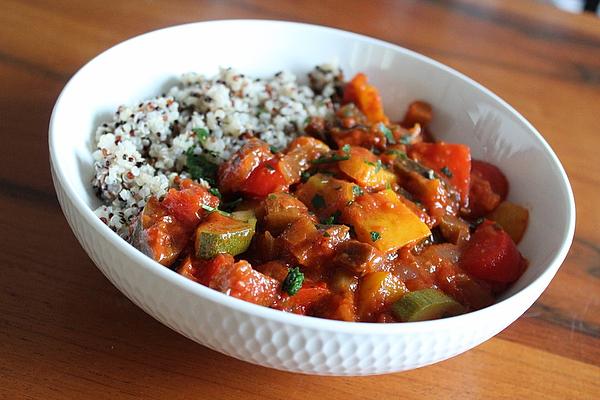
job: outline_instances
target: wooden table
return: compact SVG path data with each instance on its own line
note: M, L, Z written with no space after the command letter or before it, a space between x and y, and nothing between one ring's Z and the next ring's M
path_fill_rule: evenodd
M143 1L105 2L0 0L0 124L3 143L0 168L0 398L81 399L284 398L288 400L318 397L336 399L361 398L600 398L600 155L600 20L591 16L571 15L528 1L402 1L374 2L322 0L289 2L255 1ZM174 24L220 18L259 18L293 20L328 25L370 35L419 51L471 76L511 103L540 130L558 154L571 178L578 206L576 237L568 258L545 293L526 314L499 335L471 351L447 361L414 371L375 377L353 378L308 377L257 367L217 353L192 342L156 322L119 293L92 264L71 233L57 203L48 168L47 127L53 103L67 80L82 64L105 49L133 35Z

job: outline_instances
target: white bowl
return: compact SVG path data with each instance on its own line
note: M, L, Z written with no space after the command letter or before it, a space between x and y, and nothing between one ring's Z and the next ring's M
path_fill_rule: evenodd
M356 375L379 374L416 368L460 354L495 335L515 320L537 299L553 277L567 254L574 233L575 215L573 195L566 175L558 159L539 133L515 110L491 92L453 69L406 49L364 36L324 27L285 22L237 20L205 22L173 27L145 34L122 43L101 54L84 66L67 84L56 103L50 124L49 141L53 179L61 206L72 229L87 253L108 279L143 310L174 330L203 345L245 361L282 370L322 375ZM348 77L359 71L365 72L382 93L387 112L393 119L402 116L409 102L415 99L427 100L434 108L433 130L439 139L470 144L474 156L495 163L506 173L511 185L510 199L530 209L530 224L519 249L531 261L526 273L493 306L461 316L428 322L385 324L351 323L294 315L262 307L230 297L193 282L153 261L122 240L97 218L92 211L99 203L90 186L93 171L91 154L93 133L99 122L110 117L119 104L132 103L161 93L182 73L192 71L214 74L219 66L232 66L248 75L267 76L285 68L303 77L317 63L338 61Z

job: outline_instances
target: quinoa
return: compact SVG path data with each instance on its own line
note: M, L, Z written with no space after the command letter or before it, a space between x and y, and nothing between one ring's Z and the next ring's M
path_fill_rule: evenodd
M120 105L111 120L98 126L95 135L96 148L93 153L95 173L91 184L103 203L94 213L115 232L127 239L129 234L129 225L141 211L150 197L163 197L179 178L190 177L185 170L186 151L193 146L195 154L206 153L216 164L230 158L249 137L257 137L277 149L283 149L296 137L304 133L304 128L310 117L319 117L328 120L332 119L338 102L339 88L343 80L341 70L335 66L326 64L316 67L308 73L309 85L300 84L292 73L284 71L277 72L269 79L247 77L231 68L221 68L216 76L210 78L194 73L183 74L179 83L162 96L142 101L134 105ZM208 187L208 182L199 182Z

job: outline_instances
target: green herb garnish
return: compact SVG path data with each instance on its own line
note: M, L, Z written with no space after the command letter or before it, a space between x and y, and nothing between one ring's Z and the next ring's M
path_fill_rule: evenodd
M186 167L192 178L196 180L203 179L208 182L212 186L216 186L216 176L218 168L218 165L212 161L203 153L198 155L194 154L194 150L195 146L192 146L186 150Z
M386 126L382 123L380 123L379 126L380 131L382 132L386 139L389 144L395 144L396 142L393 135L391 130Z
M220 200L222 197L222 196L218 188L214 187L211 187L209 190L210 193L215 196L219 198Z
M275 146L271 145L270 147L270 151L273 153L277 153L279 151Z
M328 157L322 156L316 159L311 161L311 163L316 164L323 164L335 162L340 161L348 160L351 156L347 155L342 156L337 154L333 154L333 155Z
M400 138L400 143L407 145L412 143L412 137L409 135L405 135Z
M291 296L295 295L301 288L304 280L304 275L297 266L288 270L288 274L282 284L282 291L287 292Z
M307 181L311 176L311 173L308 171L303 171L301 174L301 180L303 183Z
M381 161L382 160L377 160L376 167L374 173L378 173L383 167L383 165Z
M445 166L440 169L441 173L442 173L449 178L452 178L453 175L451 171L448 167L449 166Z
M209 132L207 129L203 128L193 128L192 131L193 132L195 133L199 140L200 141L204 141L209 136Z
M379 232L375 231L371 231L370 234L371 239L374 243L375 242L381 238L381 234Z
M336 223L339 219L341 215L341 212L338 210L322 221L322 224L325 225L332 225Z
M429 169L422 175L426 178L431 180L436 178L435 173L433 170Z
M386 154L391 155L395 155L399 157L400 159L404 160L408 158L407 154L406 153L399 150L393 149L391 149L386 151Z
M353 195L356 197L363 195L364 193L363 189L359 186L357 185L353 185L352 188Z
M201 208L211 213L213 212L217 212L225 216L231 216L231 214L227 212L220 210L217 208L203 204L202 203Z
M352 147L348 144L346 144L341 148L344 153L348 154L350 152L351 148Z
M312 199L311 203L314 208L317 209L325 208L326 207L326 203L324 197L318 194L316 194Z
M376 174L377 173L383 168L383 164L382 164L381 160L377 160L377 162L376 163L369 161L365 160L364 162L368 165L374 167L375 167L374 173Z

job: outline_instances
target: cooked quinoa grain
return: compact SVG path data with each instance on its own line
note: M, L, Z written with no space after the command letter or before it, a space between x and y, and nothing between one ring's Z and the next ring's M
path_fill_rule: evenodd
M277 149L282 149L297 136L302 134L309 117L332 118L339 86L343 79L340 69L331 65L320 65L308 74L309 85L301 85L293 74L283 71L278 72L270 79L252 78L239 73L231 68L222 68L216 76L209 78L193 73L184 74L179 84L173 87L164 95L128 106L123 105L118 108L111 121L100 125L95 133L96 149L93 153L95 173L92 184L104 204L95 210L97 216L120 235L127 238L131 221L139 214L151 196L163 197L178 177L188 177L184 170L187 150L193 146L196 154L204 153L218 163L230 157L250 137L258 137Z

